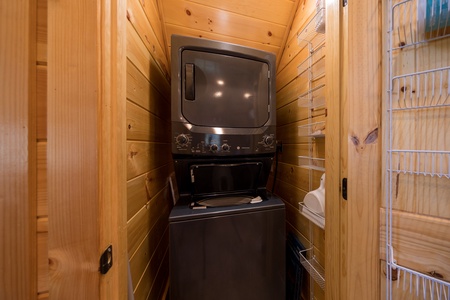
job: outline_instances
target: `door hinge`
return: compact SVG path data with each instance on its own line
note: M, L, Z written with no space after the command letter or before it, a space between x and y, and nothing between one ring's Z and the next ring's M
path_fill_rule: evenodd
M346 201L347 199L347 178L343 178L342 181L342 196Z
M348 0L343 0L343 7L346 7L348 3Z
M113 262L112 245L109 245L108 247L103 253L100 258L100 265L99 270L101 274L106 274L112 266Z

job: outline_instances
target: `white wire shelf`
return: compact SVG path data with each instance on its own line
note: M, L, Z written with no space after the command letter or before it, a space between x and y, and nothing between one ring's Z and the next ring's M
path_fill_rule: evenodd
M325 278L324 273L325 273L323 268L317 261L314 255L312 255L312 257L308 259L308 252L312 252L312 248L300 251L300 262L305 269L311 276L321 288L323 291L325 288Z
M422 1L409 0L405 1L400 1L396 4L392 6L392 39L391 50L393 51L435 40L450 36L450 7L447 0Z
M450 283L434 276L398 265L394 258L394 252L391 246L393 237L393 222L392 218L393 204L394 174L420 175L450 179L450 152L446 142L442 140L442 131L447 132L448 122L448 108L450 104L450 67L447 60L441 59L439 55L447 52L447 41L437 41L450 36L450 6L448 0L388 0L388 13L389 23L387 48L388 58L388 74L389 81L386 126L388 129L386 143L387 158L386 167L387 173L385 185L386 225L386 298L392 300L394 296L393 285L401 286L416 299L450 300ZM392 273L396 273L396 283ZM416 145L414 149L407 145ZM415 111L403 113L409 110Z
M324 172L325 170L325 159L323 158L318 158L307 156L298 156L299 162L299 167L307 169L320 171Z
M397 289L401 288L420 299L443 300L450 300L450 282L437 278L435 274L428 274L414 270L404 266L398 265L393 256L393 248L389 245L387 245L387 254L386 273L390 290L395 285ZM393 278L393 280L389 280L389 278Z
M389 171L399 173L421 175L435 177L433 176L444 177L450 180L450 151L403 150L394 150L388 150L388 154L390 154L391 160Z
M321 138L325 137L325 121L319 121L321 122L316 122L307 124L305 125L298 126L299 136L301 136L316 138Z
M446 107L450 106L450 66L436 69L393 77L392 80L392 110L395 111L401 110L420 109Z

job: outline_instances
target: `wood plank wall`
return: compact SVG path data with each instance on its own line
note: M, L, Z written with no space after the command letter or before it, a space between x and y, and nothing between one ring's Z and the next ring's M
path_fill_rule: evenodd
M170 85L169 66L161 20L157 0L127 0L127 60L126 64L127 100L127 195L127 218L128 252L135 299L164 299L168 286L168 218L172 205L172 200L168 183L168 178L173 169L171 154L170 105Z
M299 167L298 156L309 156L309 138L300 137L298 127L308 123L308 110L298 105L298 96L308 91L309 87L307 76L298 76L297 66L306 61L309 55L308 47L300 46L297 41L297 36L316 13L316 1L301 1L296 14L283 53L279 61L276 84L277 88L277 140L282 142L282 151L279 155L278 173L275 185L275 193L282 198L286 205L287 231L295 234L307 249L312 243L317 260L324 266L325 254L324 244L325 240L324 230L315 225L299 213L299 204L310 189L309 178L309 172L312 172L312 189L316 189L319 185L319 179L324 172L312 171ZM325 157L323 140L317 139L314 148L317 157ZM310 278L306 275L302 293L303 299L310 299ZM324 292L318 285L314 284L312 286L315 299L324 299ZM325 76L323 75L313 80L312 87L316 87L325 83ZM325 116L323 111L313 114L312 122L323 121ZM316 67L323 68L325 59L322 54ZM271 184L272 177L269 181L269 189L273 188Z
M171 201L167 179L173 168L171 164L170 149L170 85L167 61L160 19L156 1L138 1L130 0L127 4L127 70L126 74L127 88L127 137L128 159L127 176L128 212L128 246L133 284L136 299L158 299L166 290L168 279L168 241L167 218L170 211ZM47 191L47 19L47 0L37 0L37 53L36 58L37 80L37 237L37 267L38 299L47 299L49 287L48 264L48 214Z
M425 274L432 274L436 277L445 281L450 281L450 192L449 179L444 176L417 175L400 172L393 175L392 182L392 242L394 257L398 264ZM449 131L450 127L450 107L443 107L395 111L392 116L392 127L383 129L386 136L391 129L393 148L398 149L450 151ZM391 64L393 76L409 74L441 68L448 68L450 64L450 37L411 47L412 39L408 36L399 36L398 28L408 27L416 39L416 32L420 32L418 26L416 1L412 1L413 5L400 5L394 12L392 47L397 47L402 41L407 47L393 52ZM419 76L415 75L394 82L392 95L393 107L410 107L414 105L433 106L439 103L448 103L449 76L447 69L444 73L436 72ZM395 159L394 168L414 169L420 160L420 170L424 172L440 172L448 175L450 163L447 158L427 158L423 157ZM381 268L380 275L382 295L384 295L386 281L384 261L386 257L386 203L382 200L380 214L380 236ZM392 282L394 299L424 299L423 286L416 295L416 282L404 282L402 277L400 282ZM384 4L383 33L388 33L388 16L391 12L391 8ZM430 288L427 288L426 299L437 298L437 287L434 295L430 295ZM388 76L388 62L386 57L383 76ZM385 41L385 52L387 49L387 34L382 34ZM388 99L384 98L384 107L385 117ZM402 1L394 0L393 5ZM450 32L447 26L446 33Z

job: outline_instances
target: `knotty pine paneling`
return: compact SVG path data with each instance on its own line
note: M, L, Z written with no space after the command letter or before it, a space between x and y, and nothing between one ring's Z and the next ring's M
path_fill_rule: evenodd
M155 225L151 230L145 237L140 246L130 259L130 265L131 275L133 279L133 289L142 284L151 284L151 282L146 283L142 283L143 276L147 269L150 262L153 258L154 253L159 250L164 248L157 248L161 245L163 247L167 247L169 243L168 238L168 229L165 222L164 218L169 216L167 212L162 216L160 217ZM158 268L157 268L151 272L155 273Z
M171 141L170 136L161 128L170 128L170 115L160 117L155 115L140 107L128 101L127 102L127 139L130 140L145 141L165 143L170 143Z
M160 15L160 10L158 6L157 0L139 0L145 12L147 18L151 26L153 33L157 40L163 50L163 53L167 55L167 43L165 39L162 15ZM170 60L167 61L170 63Z
M283 41L286 26L259 19L254 18L234 13L226 14L221 10L210 6L201 5L190 1L178 0L164 0L163 11L165 19L165 23L182 27L186 27L206 32L214 32L226 36L248 40L261 43L274 45L280 47Z
M161 167L154 169L149 172L137 177L132 179L127 182L127 220L129 220L152 198L163 188L167 185L169 176L173 169L172 164L168 164Z
M170 68L167 56L164 35L156 1L148 1L128 0L127 5L127 36L126 89L127 147L128 151L127 162L127 237L132 281L135 299L157 299L168 283L168 267L165 256L168 251L168 217L173 203L168 182L169 175L173 170L171 153L170 112Z
M280 0L275 2L271 1L261 5L261 1L257 0L246 0L245 4L240 0L217 1L203 0L190 0L190 2L197 3L206 6L224 11L233 11L237 12L241 15L261 20L266 20L273 23L285 26L285 20L289 19L295 4L295 1L291 0ZM257 7L261 9L254 9Z
M398 173L392 179L392 208L399 211L440 218L450 219L450 189L447 178L435 176L417 176L408 174ZM385 208L385 201L382 201L381 206Z
M170 70L164 48L158 39L149 21L140 1L138 0L127 0L127 14L128 24L132 25L135 31L140 38L144 44L148 51L161 68L165 74L169 74Z
M165 299L164 293L165 293L167 285L167 279L169 275L169 253L168 248L164 256L160 262L160 267L157 271L156 276L152 277L150 273L150 269L147 269L144 277L148 279L143 281L143 284L139 286L135 293L135 299L143 299L156 300Z
M154 73L162 73L168 82L170 82L169 70L164 68L159 64L157 62L157 66L156 70L153 66L152 61L156 61L148 50L145 45L142 41L139 35L135 30L130 22L127 22L127 46L126 44L127 57L146 78L151 81L151 77L152 77ZM159 58L163 58L162 56Z
M171 162L172 161L171 152L171 145L162 143L155 143L132 141L128 141L127 144L128 153L127 158L128 161L127 166L127 178L130 179L143 174L151 170L162 166Z
M416 214L398 211L393 211L392 218L392 245L394 249L394 254L398 264L405 266L423 273L435 272L441 275L444 280L448 281L450 278L450 270L449 266L450 258L450 237L448 233L450 230L450 220L445 218L439 218ZM380 209L380 233L381 237L380 250L380 258L385 260L385 209Z
M150 61L150 70L151 78L147 79L131 61L127 59L127 99L131 101L158 116L166 119L170 114L170 87L169 83L165 77L164 78L153 60Z
M277 109L293 101L297 100L300 95L304 95L308 90L308 82L304 76L299 76L291 81L281 89L277 91ZM324 85L325 81L325 77L321 77L316 80L311 82L311 88L317 88ZM292 69L293 68L298 66L291 65Z
M300 2L295 15L293 19L286 44L289 44L289 41L296 38L299 33L300 33L301 29L305 27L307 23L310 19L316 12L316 5L317 1L313 0L304 0ZM283 52L283 56L285 55Z
M128 252L130 257L133 256L136 251L140 246L145 237L149 233L158 234L150 231L160 218L165 222L167 222L169 213L171 208L172 199L170 193L170 188L167 186L159 192L156 196L146 203L134 217L128 221Z
M318 187L322 172L306 170L299 167L299 156L309 156L311 150L317 157L325 157L323 139L316 139L311 142L311 138L306 137L300 133L299 127L306 124L325 120L325 110L311 111L307 108L300 106L298 98L310 89L324 84L324 76L316 76L324 73L324 53L320 53L315 59L315 65L313 64L313 76L317 77L315 81L310 81L309 74L304 72L305 68L299 70L300 65L309 65L309 50L306 43L298 44L297 35L307 23L316 13L315 1L307 1L300 3L281 58L279 60L279 67L277 73L277 140L283 142L283 151L278 154L279 161L277 179L274 192L283 199L286 205L287 230L296 234L306 248L312 245L314 253L322 265L324 265L325 251L325 232L299 213L299 202L302 202L308 191ZM324 293L316 284L309 285L311 279L306 274L302 290L302 295L309 295L310 286L313 290L315 299L324 299ZM314 38L319 40L318 34Z
M170 37L174 34L204 38L214 40L222 41L226 40L226 42L245 46L258 49L276 54L279 50L279 47L269 44L262 44L258 42L240 38L225 36L221 35L214 32L207 32L200 30L173 24L166 24L165 28L168 41L170 44ZM171 48L169 44L169 52Z

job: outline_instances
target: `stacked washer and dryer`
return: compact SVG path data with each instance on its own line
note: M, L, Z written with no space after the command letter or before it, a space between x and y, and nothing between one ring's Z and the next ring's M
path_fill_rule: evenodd
M171 43L172 77L172 151L179 198L169 217L170 244L170 300L194 300L285 299L285 209L282 201L268 192L266 186L276 149L275 56L270 53L237 45L197 38L173 35Z

